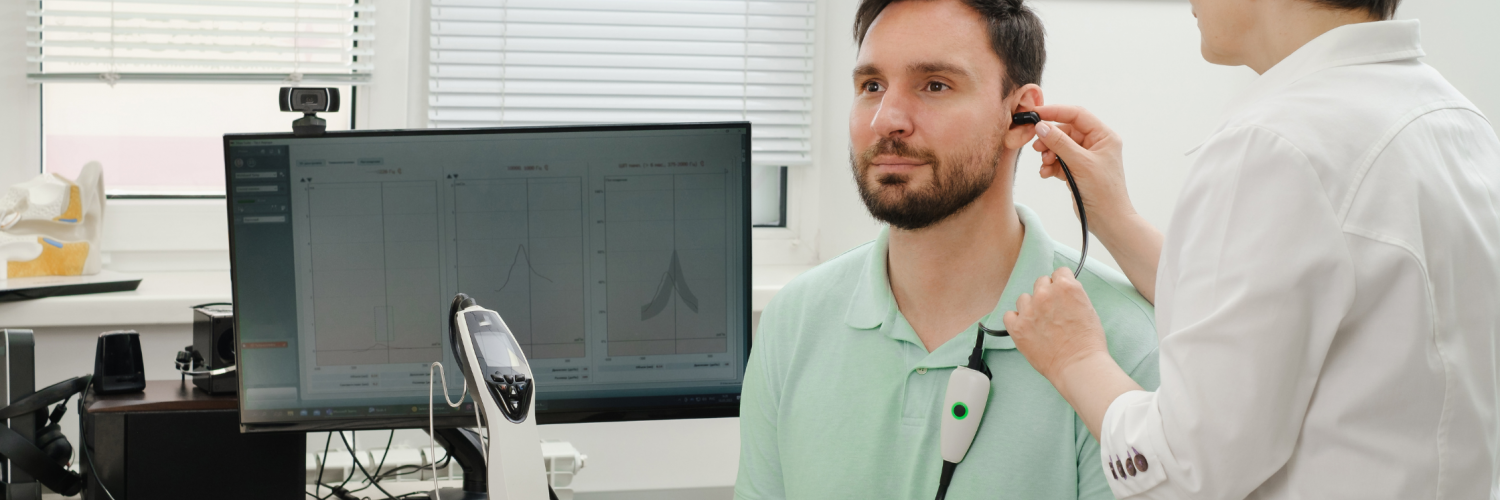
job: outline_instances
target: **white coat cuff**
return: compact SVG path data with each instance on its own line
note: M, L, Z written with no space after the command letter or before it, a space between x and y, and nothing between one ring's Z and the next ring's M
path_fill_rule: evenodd
M1165 466L1169 452L1160 434L1160 416L1155 406L1155 393L1143 391L1131 391L1118 396L1107 409L1101 427L1100 435L1101 460L1108 483L1115 497L1122 499L1142 493L1167 480Z

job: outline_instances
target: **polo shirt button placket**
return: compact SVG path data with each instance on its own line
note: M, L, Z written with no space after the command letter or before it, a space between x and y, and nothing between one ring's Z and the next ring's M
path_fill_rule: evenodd
M916 373L920 375L925 375L927 372L927 368L923 367L920 367L916 369Z

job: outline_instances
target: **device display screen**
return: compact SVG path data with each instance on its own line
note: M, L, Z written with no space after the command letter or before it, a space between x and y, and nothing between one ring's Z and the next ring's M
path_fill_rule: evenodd
M544 424L581 411L644 415L652 408L713 407L735 412L749 346L749 124L741 123L685 125L557 127L379 132L332 132L319 136L225 135L236 319L239 338L242 420L251 431L256 423L315 423L322 419L380 419L406 415L425 426L430 363L443 363L452 395L463 389L447 335L448 307L460 291L500 315L534 374L538 420ZM490 350L508 348L486 344L478 347L488 360Z
M498 316L486 311L465 312L468 330L472 337L472 341L485 368L484 372L489 373L493 370L504 368L520 370L527 367L520 354L520 347L514 344L508 330Z

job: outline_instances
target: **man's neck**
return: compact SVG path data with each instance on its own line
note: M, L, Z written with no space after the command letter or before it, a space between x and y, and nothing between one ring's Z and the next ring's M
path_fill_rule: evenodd
M997 180L992 187L965 209L937 224L920 230L904 230L892 228L890 232L887 270L893 294L899 308L929 352L934 350L992 311L998 302L1019 254L1025 230L1014 207L1010 183Z

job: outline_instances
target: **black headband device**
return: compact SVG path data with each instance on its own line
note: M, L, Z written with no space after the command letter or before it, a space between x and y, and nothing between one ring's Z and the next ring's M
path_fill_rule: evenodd
M65 413L68 400L74 395L86 392L92 377L85 375L54 384L21 398L10 405L0 409L0 422L9 421L12 426L17 424L17 418L29 414L35 415L34 439L29 439L9 426L0 425L0 454L11 461L12 465L28 473L44 486L65 496L75 495L82 489L83 479L78 473L68 469L67 465L72 456L73 448L62 432L59 421ZM58 405L49 412L48 407L54 404Z
M962 461L973 441L983 416L990 390L992 374L983 360L985 335L1008 336L1008 331L989 329L980 322L976 336L976 343L965 367L956 367L948 382L941 420L940 442L942 447L943 464L936 499L944 500L958 463ZM1058 155L1057 159L1073 195L1082 228L1082 242L1079 261L1074 272L1075 279L1082 273L1088 250L1088 232L1086 215L1080 191L1067 164ZM1033 111L1012 114L1012 126L1034 125L1042 122L1039 114Z

